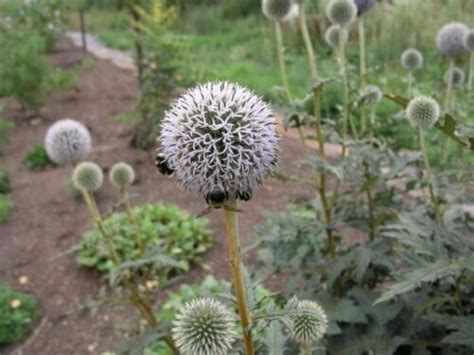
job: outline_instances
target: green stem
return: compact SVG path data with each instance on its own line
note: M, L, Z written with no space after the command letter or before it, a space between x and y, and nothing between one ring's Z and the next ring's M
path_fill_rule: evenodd
M343 83L343 107L342 124L342 128L341 137L345 142L349 121L349 85L346 67L345 48L345 41L339 41L339 49L338 53L340 69L340 73ZM341 27L341 31L345 30Z
M359 71L360 79L360 88L364 88L366 85L367 70L366 67L366 59L365 36L365 30L364 21L362 17L360 17L358 24L359 46L360 68L360 73Z
M237 205L235 197L230 197L227 206L224 210L225 223L228 246L229 263L231 267L239 314L243 333L245 352L246 355L254 355L254 351L252 335L250 328L252 322L247 300L247 294L242 269L242 265L239 230L237 212L236 214Z
M452 97L453 87L451 78L449 77L448 80L445 99L444 107L445 113L451 113L452 107ZM449 138L446 136L444 136L443 140L443 151L441 159L441 162L443 166L446 164L448 156L449 144ZM452 76L451 75L455 66L455 64L454 60L450 60L450 64L449 66L448 73L451 73L447 76Z
M283 38L282 34L281 25L279 21L275 21L275 30L277 45L278 57L280 73L281 78L286 94L288 101L291 102L292 100L289 88L287 76L286 72L286 68L284 56Z
M374 205L372 193L370 183L369 185L370 179L370 175L367 162L363 162L364 172L364 177L366 184L366 191L368 208L369 218L369 240L373 240L375 236L375 220Z
M302 345L300 350L301 355L312 355L312 344L310 343L306 343Z
M326 186L326 177L325 173L321 171L319 176L319 180L316 185L318 186L318 191L321 199L326 226L326 231L328 242L328 249L333 257L335 256L336 248L331 226L332 220L332 208L327 197ZM306 19L305 4L303 1L300 5L298 20L301 31L307 54L308 64L313 85L318 78L318 73L316 59L313 46L310 38ZM313 88L313 99L314 115L316 122L316 135L318 142L319 153L324 157L325 156L324 137L322 130L321 105L320 98L320 87L316 88Z
M407 93L408 98L411 99L413 95L413 87L412 89L413 83L413 72L414 71L410 70L407 75L407 80L408 84Z
M103 220L97 206L94 195L84 190L82 190L83 197L90 213L92 219L96 225L100 233L102 239L108 250L109 257L114 265L118 266L121 262L120 258L116 252L104 225ZM129 291L132 304L137 308L150 327L154 328L158 326L158 322L155 317L151 306L148 301L140 296L137 286L128 279L124 277L124 286ZM168 336L163 339L173 352L177 354L178 352L171 337Z
M469 72L468 85L468 90L470 93L473 89L474 87L474 51L471 51L470 55L469 68Z
M133 213L132 207L130 201L130 197L128 192L127 189L122 189L122 197L124 201L126 213L130 222L134 225L136 232L137 230L137 234L136 236L140 251L140 255L144 255L143 254L145 250L145 244L144 240L140 238L139 232L140 232L138 223Z
M420 144L423 156L425 166L427 173L427 179L430 197L434 207L436 219L439 223L441 220L441 216L438 203L436 196L434 192L433 180L432 173L427 153L423 130L419 129Z

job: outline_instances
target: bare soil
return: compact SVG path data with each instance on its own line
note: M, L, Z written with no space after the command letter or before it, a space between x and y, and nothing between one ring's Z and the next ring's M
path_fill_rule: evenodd
M103 284L98 275L92 271L78 268L73 254L54 258L79 242L83 233L91 227L86 210L81 201L74 199L65 184L71 173L71 167L59 167L37 172L29 171L23 163L26 153L34 144L42 142L48 126L58 119L69 117L77 119L87 125L92 132L94 147L90 159L100 164L105 170L118 161L126 161L135 167L138 180L131 190L139 195L134 203L161 201L177 204L191 213L198 214L206 207L205 201L179 188L174 180L160 175L153 165L153 153L132 149L129 144L130 137L123 135L127 127L113 117L132 109L137 95L137 82L133 72L122 70L103 60L96 60L95 65L83 73L74 88L53 95L41 111L41 119L28 120L13 103L7 115L17 126L9 132L9 143L0 149L0 165L7 170L12 182L11 199L14 205L9 221L0 227L0 281L32 294L38 299L42 318L35 332L21 344L0 350L1 354L36 354L40 355L95 354L116 348L123 338L115 328L123 319L122 312L103 306L95 316L80 307L90 299L95 297ZM250 202L242 204L241 231L244 243L252 239L254 226L264 221L261 212L278 210L291 200L311 195L315 192L296 184L287 184L270 179L258 189ZM216 241L215 246L204 256L210 271L195 267L182 282L198 282L209 273L221 278L229 278L222 211L214 211L208 216ZM65 41L50 59L55 65L63 67L78 65L83 57L79 49ZM288 171L303 155L299 141L284 137L281 141L282 169ZM108 210L116 201L116 193L107 181L97 197L101 210ZM28 282L20 283L20 277L28 277ZM129 309L128 314L136 314Z

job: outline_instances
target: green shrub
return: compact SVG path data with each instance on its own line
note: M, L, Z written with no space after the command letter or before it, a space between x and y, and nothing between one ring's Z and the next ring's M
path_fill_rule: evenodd
M0 284L0 344L10 344L21 340L31 331L39 317L36 300L32 297L23 293L17 292L4 284Z
M41 170L51 166L56 166L51 160L48 155L43 144L38 144L28 152L26 156L24 161L26 166L31 170Z
M45 42L38 34L31 30L26 30L13 25L12 28L0 30L0 76L2 79L0 82L0 96L12 96L16 98L25 110L29 110L37 112L51 90L51 81L52 69L45 56Z
M1 194L0 195L0 224L2 224L6 222L10 214L11 208L11 203L7 195Z
M4 170L0 168L0 194L5 194L9 192L10 192L10 180L7 172Z
M147 252L151 253L155 250L162 249L163 253L177 262L181 270L188 271L192 263L200 261L200 257L212 244L211 234L207 227L208 220L195 218L175 205L165 205L161 203L140 205L132 210L138 225L138 232L125 213L116 213L105 219L105 227L112 237L112 243L119 257L128 262L142 260L148 256L149 262L140 269L142 273L168 277L170 272L178 272L178 268L169 266L161 267L159 262L151 255L147 255ZM84 239L79 248L78 263L82 266L94 268L102 272L112 272L112 261L108 258L108 254L101 245L99 232L94 229L85 233ZM143 243L145 247L145 254L140 250Z

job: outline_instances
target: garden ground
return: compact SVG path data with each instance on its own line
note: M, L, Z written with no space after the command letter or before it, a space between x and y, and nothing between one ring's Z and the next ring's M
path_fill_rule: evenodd
M163 177L157 173L153 163L154 152L139 151L130 147L127 127L116 119L117 115L132 110L138 90L134 74L117 68L108 62L97 60L91 68L84 70L82 76L71 90L53 95L42 110L41 119L26 120L17 106L12 102L7 116L17 124L9 133L9 144L1 148L1 165L9 172L12 182L13 211L7 224L0 226L2 245L0 252L0 279L19 289L33 294L39 301L42 318L33 334L21 344L12 348L0 349L0 353L47 354L73 354L96 353L111 349L118 334L113 330L123 324L118 320L125 319L116 309L102 307L94 316L84 305L98 294L103 283L95 272L78 268L74 255L68 254L57 257L81 241L81 234L90 228L89 218L82 202L74 198L65 184L72 171L71 167L60 167L38 172L29 171L23 163L27 151L35 144L41 142L49 125L59 118L72 117L86 124L92 132L94 148L91 158L107 170L114 162L125 161L134 166L138 179L131 191L137 195L134 204L161 200L178 205L193 214L199 214L206 206L203 200L180 189L174 180ZM277 210L289 201L311 194L312 189L268 179L265 186L259 188L252 200L242 205L241 228L244 243L252 238L254 226L264 220L260 212L267 210ZM217 277L228 277L229 271L226 260L224 227L220 211L214 211L208 215L216 244L204 257L208 270L196 267L181 282L198 282L209 272ZM64 41L51 59L55 65L63 67L78 65L82 58L81 51ZM303 154L299 141L283 138L281 142L282 169L287 172ZM109 183L97 195L101 210L107 211L114 203L116 195Z

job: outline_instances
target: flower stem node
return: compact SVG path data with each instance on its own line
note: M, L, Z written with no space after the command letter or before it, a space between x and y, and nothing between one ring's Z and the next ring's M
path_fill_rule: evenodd
M89 192L95 192L101 188L103 181L103 174L101 169L96 163L90 162L80 162L76 167L73 172L73 182L76 187L82 190Z
M47 153L51 160L60 165L74 164L85 159L88 155L91 149L91 137L87 128L81 123L72 119L64 119L56 122L48 129L45 139L45 148Z
M431 128L438 121L440 114L440 109L439 105L436 100L430 97L426 96L417 96L410 101L406 109L406 111L409 121L415 126L419 128L424 129Z
M184 355L226 355L231 348L237 336L235 329L235 316L223 304L215 300L208 298L200 298L187 303L177 315L172 327L172 336L178 349Z
M249 90L239 85L226 82L210 82L190 89L176 101L166 113L161 127L159 160L157 164L159 169L166 172L172 172L180 184L188 190L205 197L219 190L227 196L242 197L248 198L256 185L262 183L273 167L278 155L278 136L275 129L275 118L268 104L263 101Z

